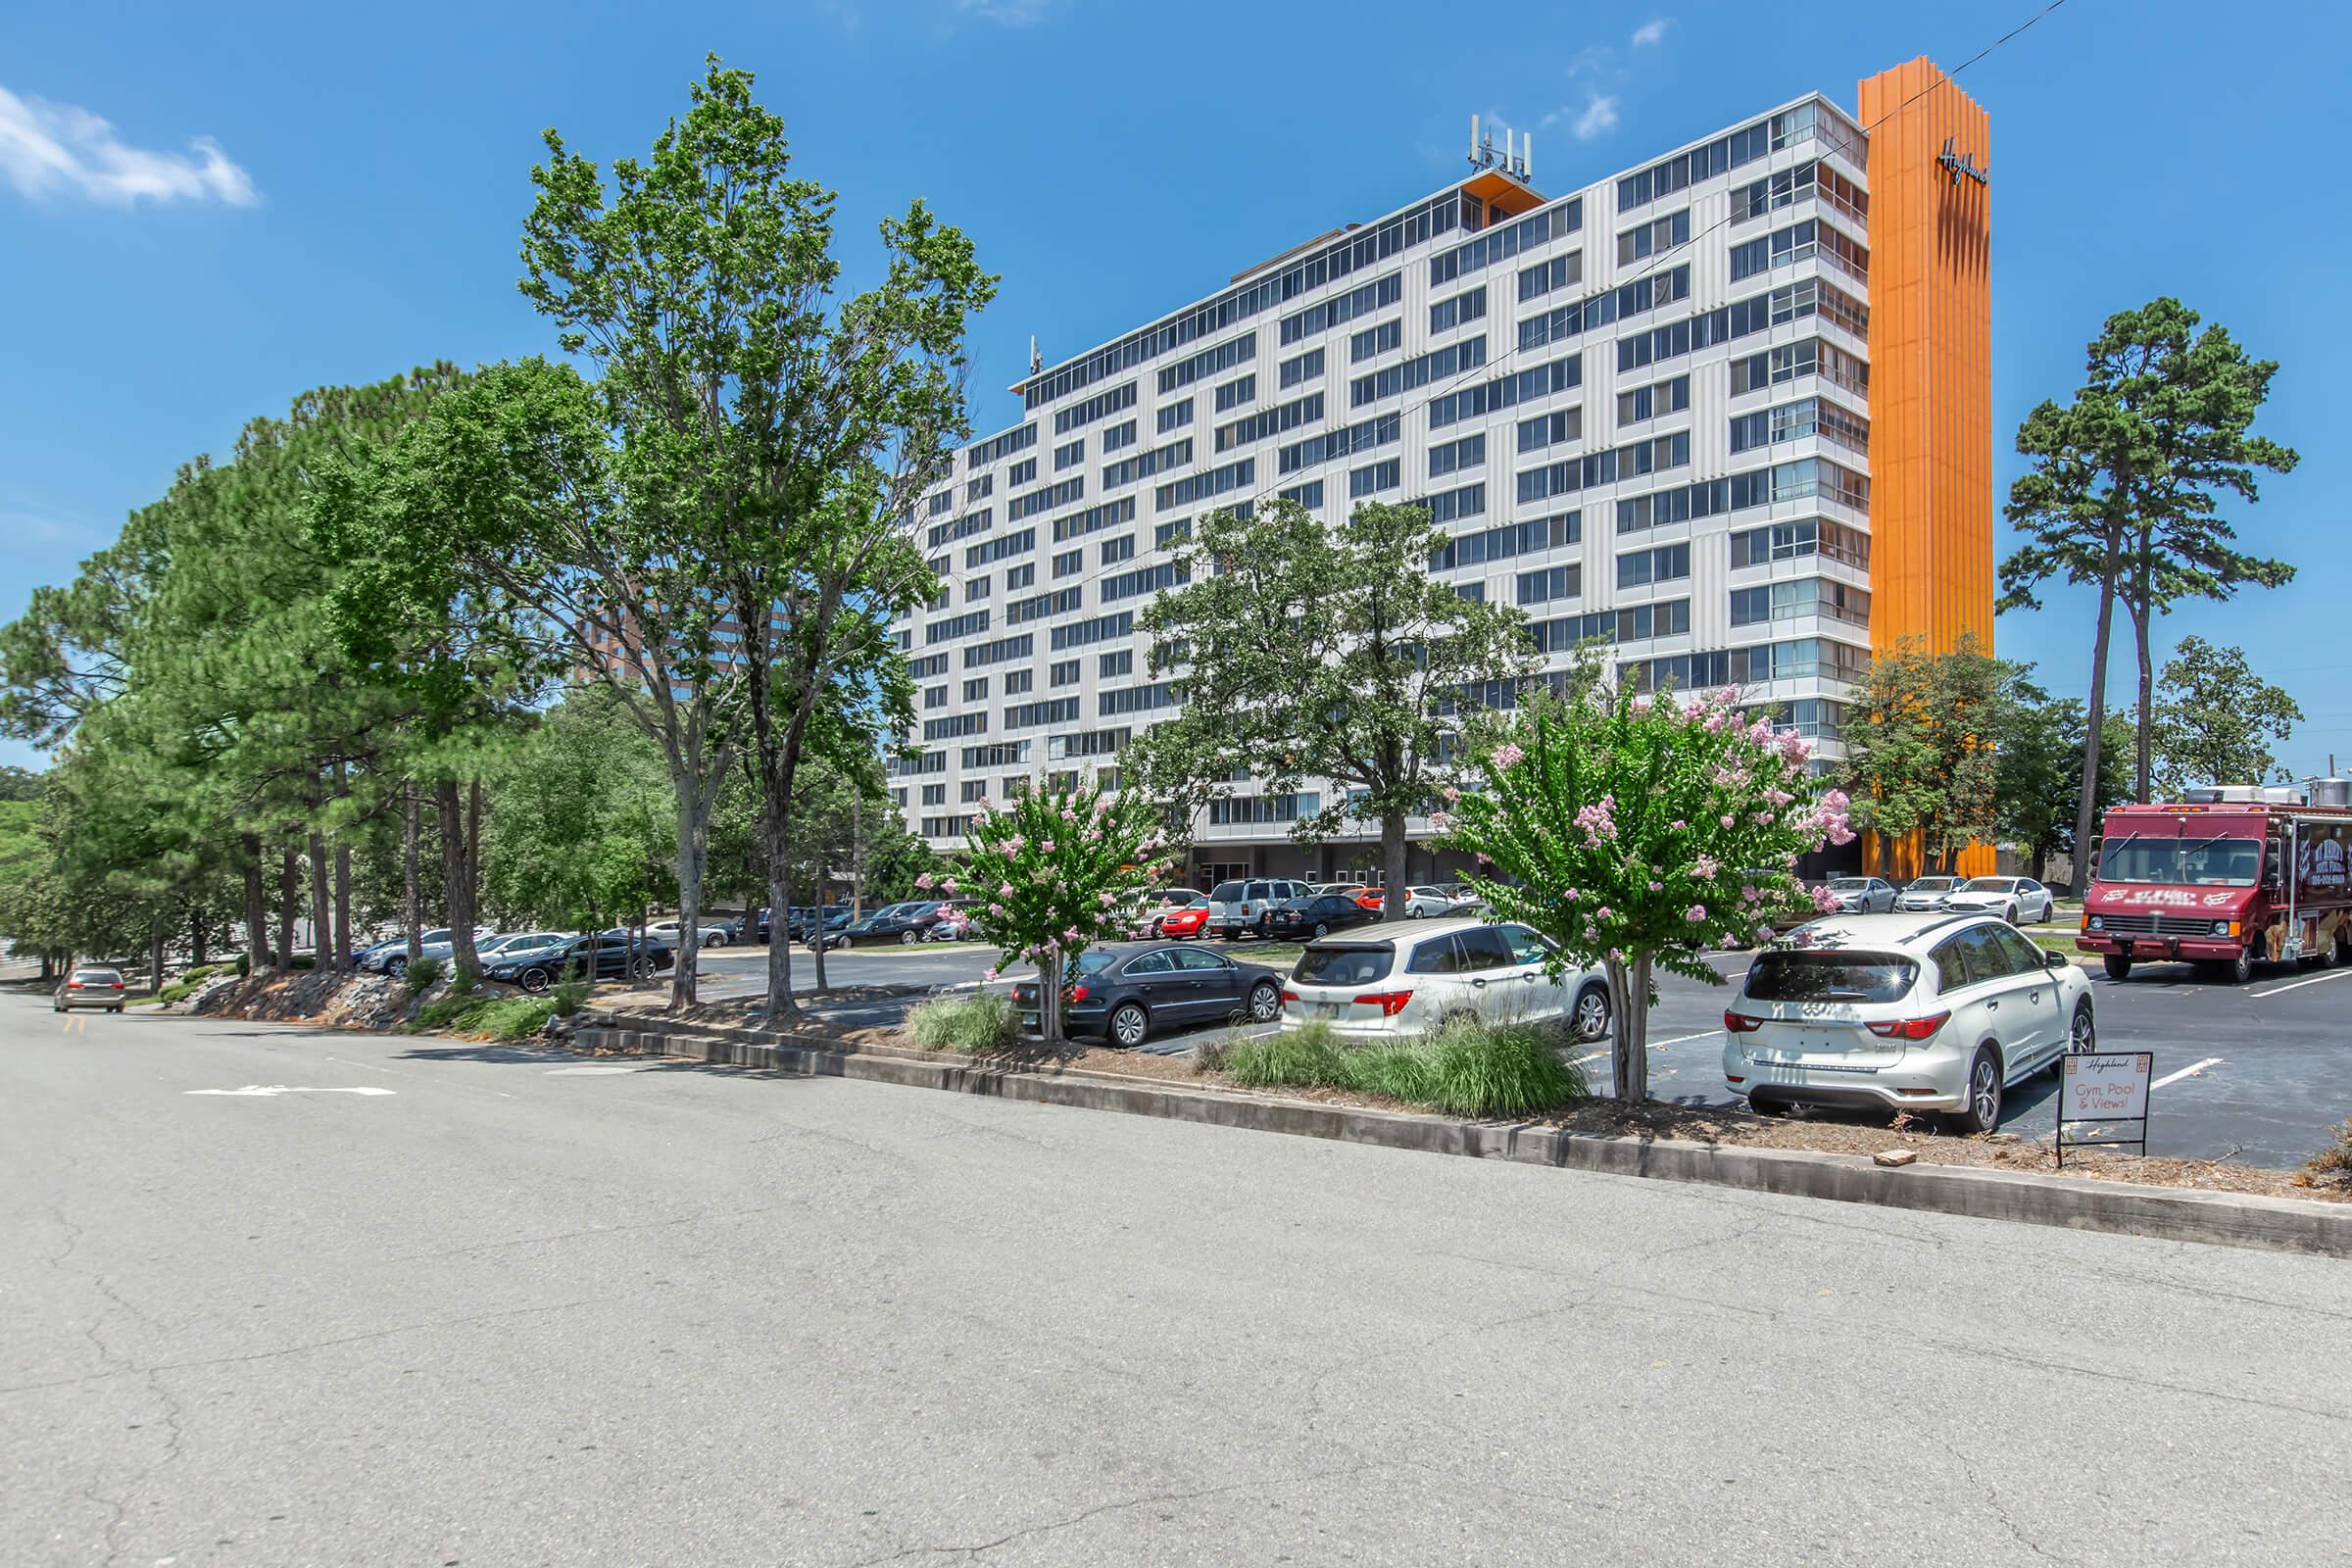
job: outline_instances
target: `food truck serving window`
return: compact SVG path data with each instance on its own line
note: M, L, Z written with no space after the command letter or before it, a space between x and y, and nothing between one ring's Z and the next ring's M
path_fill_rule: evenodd
M2147 837L2129 832L2105 840L2097 879L2111 883L2255 887L2261 869L2262 846L2258 839L2223 837Z

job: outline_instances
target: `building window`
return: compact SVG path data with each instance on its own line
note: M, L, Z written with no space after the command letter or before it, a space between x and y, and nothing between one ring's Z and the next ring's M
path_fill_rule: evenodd
M1616 578L1618 588L1622 589L1683 579L1690 575L1690 546L1688 541L1621 555L1617 558Z
M1128 419L1116 425L1105 427L1101 433L1101 446L1103 453L1107 454L1133 445L1138 437L1136 420Z
M1099 677L1106 678L1127 676L1132 673L1133 662L1133 651L1124 650L1112 653L1106 653L1099 656L1098 668Z
M989 676L979 676L965 679L962 685L962 698L965 703L983 702L988 698L990 687Z
M1059 687L1075 684L1080 680L1080 662L1076 660L1054 662L1050 671L1050 685Z
M921 805L925 807L941 806L945 804L946 787L944 783L925 785L921 787Z
M1487 290L1483 285L1430 306L1430 332L1435 334L1483 318L1487 311Z
M1082 464L1085 459L1085 441L1081 439L1055 447L1054 455L1055 470L1059 471Z
M1099 561L1102 565L1111 565L1131 559L1135 553L1135 538L1131 533L1102 542L1099 551Z
M1428 472L1431 477L1438 477L1482 465L1486 456L1486 436L1480 433L1431 447L1428 456Z
M991 577L984 575L967 580L965 586L964 595L966 603L989 597L993 581Z
M1689 242L1690 232L1689 209L1639 225L1618 235L1618 264L1622 267Z
M1016 463L1007 470L1007 487L1016 486L1034 481L1037 474L1037 461L1033 457Z
M1245 403L1254 401L1255 391L1254 374L1248 374L1216 386L1213 395L1214 410L1218 413L1224 413Z
M1191 424L1194 411L1193 399L1187 398L1161 408L1157 411L1156 421L1158 433L1164 434Z
M1401 472L1399 460L1391 459L1352 470L1349 475L1349 493L1351 499L1357 499L1401 486Z
M1004 675L1003 688L1004 695L1009 696L1025 694L1033 690L1034 671L1027 669L1007 670Z
M1056 580L1075 574L1083 568L1084 550L1072 550L1053 557L1053 575Z
M1325 350L1317 348L1280 363L1279 370L1279 386L1285 390L1324 373L1326 362Z
M1518 574L1516 581L1517 603L1523 606L1581 598L1581 564L1572 564L1539 569Z
M1016 591L1030 587L1034 582L1035 569L1033 562L1008 568L1005 574L1005 580L1008 592Z
M1617 394L1617 424L1621 426L1687 410L1690 397L1690 377L1686 374Z
M1349 341L1350 361L1356 363L1399 349L1401 342L1401 328L1399 320L1391 319L1350 335Z
M944 684L924 689L923 698L923 705L926 710L933 710L944 708L947 698L947 688Z

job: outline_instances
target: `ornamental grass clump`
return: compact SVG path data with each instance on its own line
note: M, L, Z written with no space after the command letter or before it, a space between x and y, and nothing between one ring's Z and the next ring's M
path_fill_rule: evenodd
M983 1055L1009 1049L1016 1041L1015 1015L1008 997L981 994L975 996L938 999L918 1004L908 1012L906 1026L909 1036L923 1049Z
M1473 854L1480 869L1468 879L1498 919L1528 924L1556 944L1546 963L1555 976L1586 966L1601 966L1611 992L1613 1076L1621 1099L1647 1098L1647 1017L1659 969L1717 986L1725 982L1703 955L1770 936L1765 917L1804 893L1795 874L1800 855L1852 840L1844 795L1812 775L1810 739L1738 710L1729 688L1704 697L1653 696L1619 687L1533 701L1489 734L1478 760L1485 782L1472 791L1445 790L1446 808L1434 815L1445 845Z
M1311 1087L1347 1090L1473 1119L1534 1115L1585 1097L1588 1089L1580 1070L1562 1054L1566 1034L1545 1022L1491 1020L1460 1018L1428 1035L1363 1045L1351 1045L1321 1021L1260 1038L1233 1039L1218 1048L1216 1063L1234 1083L1250 1087Z

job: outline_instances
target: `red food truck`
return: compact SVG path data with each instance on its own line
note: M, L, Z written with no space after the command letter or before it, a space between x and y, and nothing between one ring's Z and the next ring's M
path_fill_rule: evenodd
M2094 875L2086 895L2078 939L2079 949L2101 954L2110 978L2123 979L2135 961L2191 960L2225 966L2243 984L2261 963L2294 965L2306 959L2328 967L2352 958L2352 785L2329 778L2311 787L2216 786L2192 791L2180 803L2115 806L2107 811L2101 837L2092 844Z

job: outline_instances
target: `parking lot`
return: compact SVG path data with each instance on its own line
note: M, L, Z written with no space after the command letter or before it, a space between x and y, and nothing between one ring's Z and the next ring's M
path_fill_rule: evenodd
M2154 1053L2156 1085L2148 1130L2150 1154L2299 1166L2352 1112L2352 969L2265 970L2252 985L2237 987L2184 964L2150 964L2119 983L2089 968L2102 1047ZM1650 1020L1651 1087L1657 1097L1692 1104L1737 1104L1721 1079L1722 1013L1750 957L1738 952L1712 961L1730 983L1720 989L1666 975ZM972 987L994 960L993 951L976 945L925 945L830 953L827 978L831 986ZM706 952L706 997L755 996L764 987L766 949L737 948ZM2003 1126L2031 1142L2052 1137L2057 1079L2046 1073L2010 1089ZM820 1015L850 1027L893 1023L916 998L899 997L819 1004ZM1225 1030L1209 1027L1152 1038L1145 1050L1180 1055ZM1243 963L1278 957L1283 970L1295 949L1245 943L1213 945ZM1611 1088L1604 1044L1579 1053L1595 1093ZM795 952L795 987L806 991L814 981L811 961ZM1803 1114L1837 1118L1847 1113L1812 1110Z

